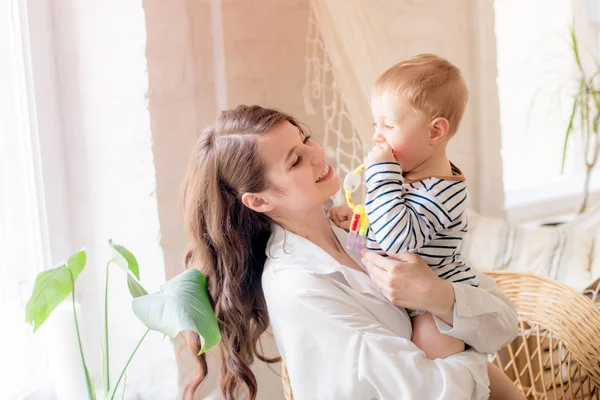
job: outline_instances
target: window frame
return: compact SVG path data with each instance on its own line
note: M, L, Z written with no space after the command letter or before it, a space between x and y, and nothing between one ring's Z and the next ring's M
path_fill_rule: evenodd
M15 105L16 113L7 113L6 118L14 118L11 125L21 127L11 134L22 135L11 139L19 143L19 149L8 153L17 157L14 166L24 165L20 171L12 170L8 173L21 175L20 179L26 187L24 194L28 198L27 208L14 211L26 213L32 221L32 226L25 228L22 224L6 229L11 232L17 229L29 229L32 242L31 252L35 252L35 265L24 266L15 271L16 265L7 265L17 277L19 288L18 312L23 311L23 323L25 303L30 296L36 274L51 267L67 256L70 248L69 194L67 183L60 109L54 40L52 4L51 0L11 0L5 4L6 30L11 33L0 40L7 40L7 47L13 50L7 57L14 85L4 92L8 101ZM50 333L47 327L46 332L26 339L27 346L36 348L36 368L29 371L37 375L27 377L28 382L15 393L8 393L19 398L35 394L50 396L52 389L51 374L39 376L39 370L46 370L50 367L46 339ZM18 329L27 328L25 324Z

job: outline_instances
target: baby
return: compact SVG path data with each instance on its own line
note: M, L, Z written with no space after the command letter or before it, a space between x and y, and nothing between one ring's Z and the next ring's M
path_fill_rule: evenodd
M372 100L372 111L374 119L374 140L376 144L365 159L365 176L367 191L365 205L370 223L366 247L386 256L409 252L419 254L439 277L454 282L478 286L477 278L461 257L461 245L467 230L467 201L468 193L465 178L459 168L450 162L446 153L447 146L458 130L468 100L468 91L460 70L448 61L433 54L422 54L396 64L381 75L375 83ZM412 341L431 359L446 357L464 350L464 341L440 333L431 314L416 310L411 312L413 327ZM331 209L331 218L338 226L347 229L353 212L347 205Z

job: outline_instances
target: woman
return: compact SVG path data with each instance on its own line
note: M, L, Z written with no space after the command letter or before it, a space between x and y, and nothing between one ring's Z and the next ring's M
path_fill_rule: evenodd
M206 275L213 304L222 332L220 351L222 357L221 388L226 399L234 399L245 388L250 399L256 398L257 382L249 367L255 356L268 362L257 349L259 337L271 323L277 344L288 369L294 394L299 399L434 399L471 399L488 398L485 352L493 352L510 342L516 334L516 311L490 278L480 275L480 288L452 284L438 278L418 256L407 254L400 260L385 259L373 253L355 254L343 249L346 233L331 224L323 206L340 188L340 179L326 163L323 150L305 133L296 120L285 114L256 106L241 106L222 113L215 124L202 132L191 158L184 187L185 222L191 239L191 247L186 257L186 268L199 268ZM411 324L405 308L426 310L433 314L440 330L464 341L475 349L448 358L431 361L411 342ZM207 373L206 355L200 355L200 375L186 386L183 397L190 398ZM191 349L198 353L199 339L191 337ZM361 265L365 265L371 277L367 275Z

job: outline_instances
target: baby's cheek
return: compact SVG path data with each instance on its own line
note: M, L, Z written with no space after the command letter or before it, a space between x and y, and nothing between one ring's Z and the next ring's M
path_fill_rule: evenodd
M394 151L394 158L398 164L399 164L403 167L407 162L407 158L405 153L403 152L398 152Z
M402 149L397 146L391 146L392 153L396 159L401 158L403 157L404 151L402 151Z

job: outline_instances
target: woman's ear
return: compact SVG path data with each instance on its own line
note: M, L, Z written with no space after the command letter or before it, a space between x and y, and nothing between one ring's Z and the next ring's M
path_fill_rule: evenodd
M430 134L430 140L431 144L437 145L448 137L449 133L449 121L445 118L439 117L434 119L431 123Z
M273 209L273 205L264 197L259 194L251 193L244 193L241 198L243 204L250 209L254 211L264 213L269 212Z

